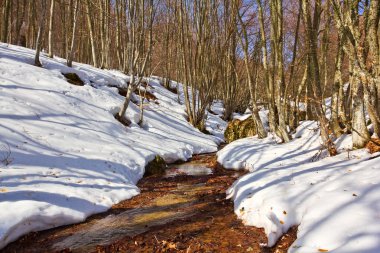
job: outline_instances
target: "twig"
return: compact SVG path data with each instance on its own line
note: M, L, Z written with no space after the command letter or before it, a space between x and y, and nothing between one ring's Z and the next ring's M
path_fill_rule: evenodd
M11 156L11 149L9 144L7 143L0 146L0 151L2 154L0 158L0 164L5 164L3 165L8 166L13 160L13 158Z

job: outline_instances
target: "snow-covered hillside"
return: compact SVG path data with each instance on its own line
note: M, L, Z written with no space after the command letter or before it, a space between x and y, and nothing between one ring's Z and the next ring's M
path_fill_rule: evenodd
M321 141L317 122L305 121L298 128L293 140L285 144L277 144L273 136L261 140L253 137L238 140L228 145L218 153L218 161L226 167L231 168L245 168L252 171L235 182L227 192L228 196L234 200L235 212L243 221L247 225L263 227L268 237L268 245L273 246L279 237L294 225L299 225L297 239L289 249L289 252L305 253L318 252L334 252L349 253L360 252L373 253L380 252L380 161L379 152L371 155L365 150L348 151L352 149L351 136L343 136L335 142L340 154L334 157L328 157L320 148Z
M29 49L0 43L0 161L0 249L20 236L30 231L45 229L65 224L83 221L89 215L107 210L113 204L140 193L135 183L144 175L144 166L158 154L168 162L188 159L193 154L216 151L219 138L206 135L191 126L186 120L185 107L177 102L177 95L163 88L156 79L150 79L148 88L150 93L157 97L157 101L144 102L144 122L142 127L138 126L139 108L131 102L127 112L127 117L133 121L130 127L125 127L114 119L114 115L119 109L124 99L113 86L124 87L129 77L117 71L100 70L85 64L74 63L74 68L65 67L65 59L41 57L43 68L33 67L34 51ZM75 72L85 82L85 86L75 86L68 83L62 73Z

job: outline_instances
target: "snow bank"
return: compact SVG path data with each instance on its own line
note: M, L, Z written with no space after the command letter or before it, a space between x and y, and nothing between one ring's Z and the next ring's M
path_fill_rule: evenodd
M341 154L335 157L328 157L319 151L321 142L317 124L313 122L303 122L294 136L294 140L286 144L277 144L272 137L260 140L255 137L238 140L228 145L222 150L218 152L218 162L229 168L245 168L252 171L238 180L227 191L228 197L234 200L235 212L243 221L247 225L263 227L268 237L268 246L273 246L280 236L292 226L299 225L297 239L290 248L289 252L358 252L380 252L380 158L375 154L371 156L364 150L348 151L351 147L350 136L343 136L335 142Z
M186 120L184 106L177 103L177 95L166 90L154 79L149 80L149 91L158 98L156 102L144 102L144 123L142 127L137 125L139 110L135 104L131 103L127 112L128 118L132 120L131 128L125 127L115 120L113 115L119 110L124 98L117 93L117 89L107 85L125 87L128 76L116 71L101 70L84 64L74 63L74 68L67 68L64 59L57 58L51 59L42 54L41 60L44 68L33 67L34 51L1 43L0 48L0 162L0 188L0 249L20 236L29 232L82 221L89 215L107 210L113 204L136 195L139 191L135 184L143 175L145 166L157 154L161 156L168 162L187 159L196 153L213 152L217 150L218 138L205 135L192 127ZM75 72L85 82L85 86L75 86L68 83L62 73Z

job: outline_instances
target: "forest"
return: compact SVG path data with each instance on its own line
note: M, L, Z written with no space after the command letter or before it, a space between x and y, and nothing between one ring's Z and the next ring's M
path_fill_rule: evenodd
M336 0L322 1L279 1L244 1L214 0L206 1L146 0L140 1L82 0L53 1L2 0L1 41L37 49L35 64L40 65L38 53L45 48L50 57L56 55L66 58L69 67L75 61L91 64L96 67L119 70L137 77L154 74L168 80L177 80L190 88L186 98L186 108L190 123L202 130L205 110L213 99L223 99L225 106L224 119L231 119L232 112L244 110L250 106L260 136L265 137L266 133L258 116L258 106L262 105L269 109L270 128L285 142L290 140L290 132L296 128L300 119L315 119L319 121L323 140L332 155L336 152L329 137L331 132L336 136L352 131L354 147L363 148L370 139L364 111L367 111L376 136L380 136L379 97L380 54L379 45L379 1L340 1ZM302 114L298 109L301 102L306 108L306 114ZM130 88L135 90L140 82L134 79ZM324 100L330 96L331 102L329 108L325 107ZM326 110L331 110L331 118L326 120ZM190 103L191 99L197 99L200 103ZM198 89L200 96L192 96Z
M28 232L79 222L91 214L104 212L119 202L132 198L151 183L156 186L162 179L148 176L147 169L151 162L157 167L200 159L201 163L218 171L221 167L229 180L222 198L232 199L235 213L245 225L264 228L268 249L254 252L326 252L330 250L306 238L313 228L303 226L300 210L309 210L311 196L327 189L359 189L367 198L361 200L372 219L358 224L380 225L375 193L380 191L378 179L380 139L380 0L28 0L0 0L0 101L0 176L0 208L9 208L5 200L13 200L13 195L5 196L11 187L24 187L20 180L8 184L3 172L22 165L39 168L34 172L15 172L20 179L33 174L49 175L45 170L55 166L65 174L71 165L74 169L86 168L90 174L78 181L96 185L102 180L91 171L102 171L99 164L104 162L130 186L123 194L109 195L103 209L83 208L84 216L79 218L70 213L72 219L43 227L21 228L24 232L12 234L9 225L0 225L0 249ZM135 252L148 252L152 243L156 252L190 252L190 248L224 252L246 252L234 249L206 246L196 240L186 244L183 239L149 239L143 246L137 243L127 246ZM327 247L338 252L375 252L379 249L379 229L374 228L371 239L374 247L359 242L361 251L350 244L355 236L333 237L334 243L326 242ZM282 184L293 180L303 185L296 194L311 193L301 201L287 196L280 200L270 191L294 192ZM21 143L34 143L30 150L45 150L48 162L38 155L29 162ZM66 86L67 73L74 73L83 87ZM233 179L228 169L245 169L250 172ZM349 171L361 171L356 177L359 186L355 187L355 176L337 177ZM352 205L337 201L333 213ZM328 211L322 209L317 215L317 224ZM189 174L180 180L189 183L195 175ZM330 186L318 188L318 182L331 182ZM284 207L274 210L267 200ZM292 209L297 215L280 218L290 212L286 208ZM11 246L6 253L21 250L18 246ZM103 252L124 252L115 250L116 244ZM309 175L314 169L322 172L319 176ZM260 205L251 200L251 196L264 202ZM54 134L62 129L64 134L59 138ZM326 196L319 201L331 200L334 196ZM105 148L111 142L116 151ZM113 177L114 188L120 182ZM290 243L282 235L293 237ZM286 251L278 251L282 242ZM55 126L55 116L62 126ZM261 217L253 210L263 210ZM220 212L207 217L220 217ZM78 148L70 146L78 140ZM88 248L80 248L79 252L87 252ZM124 125L115 125L114 118ZM197 183L209 176L202 175ZM123 208L131 208L127 201ZM347 246L336 246L335 241ZM74 162L70 155L78 156ZM180 244L187 245L181 251ZM65 151L54 150L65 147Z

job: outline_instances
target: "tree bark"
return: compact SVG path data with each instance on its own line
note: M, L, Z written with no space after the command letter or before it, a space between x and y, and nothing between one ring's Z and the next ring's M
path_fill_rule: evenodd
M13 0L5 0L4 7L4 12L3 16L2 25L1 42L2 41L6 43L8 42L8 36L9 20L11 9L11 1Z
M52 39L53 31L54 11L55 0L51 0L50 13L49 25L48 42L48 56L51 58L53 58L53 43Z
M313 83L313 94L314 92L313 104L320 123L321 135L324 147L327 149L331 156L333 156L337 154L336 148L333 141L330 139L329 132L329 123L326 118L324 110L323 111L324 100L322 96L321 82L319 68L318 55L317 50L318 48L317 43L319 20L321 1L317 0L315 1L314 12L314 16L312 21L310 10L310 4L309 0L303 0L303 7L304 19L306 30L306 42L308 50L308 64L312 75Z
M36 47L35 62L35 66L42 67L42 65L39 58L41 49L42 47L42 38L44 33L44 29L45 25L44 25L46 13L46 1L41 1L41 8L42 14L40 17L38 31L36 42Z
M94 34L94 30L91 18L90 0L86 0L86 11L87 23L90 37L91 49L92 56L92 60L94 67L98 67L97 58L95 41Z
M68 67L72 67L73 58L74 54L74 47L76 36L76 32L77 20L78 16L79 2L81 0L76 0L74 10L74 14L72 28L72 35L71 40L69 53L67 61L67 65Z

